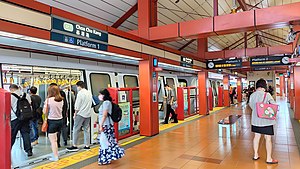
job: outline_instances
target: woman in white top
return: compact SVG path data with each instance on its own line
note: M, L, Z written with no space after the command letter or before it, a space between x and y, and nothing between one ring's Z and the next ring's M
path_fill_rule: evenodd
M53 161L58 161L58 151L57 136L57 132L61 131L61 130L63 123L62 108L63 110L63 100L64 98L60 95L60 91L58 87L56 86L52 86L48 88L48 97L45 102L43 111L45 114L45 120L47 120L48 126L48 135L53 153L53 157L48 160Z
M99 109L99 130L101 134L105 134L101 136L100 137L100 147L98 159L98 164L101 165L110 164L112 160L116 160L122 158L124 155L124 149L119 147L117 141L115 137L115 133L113 124L114 124L110 116L112 113L112 99L108 90L104 89L105 90L100 91L99 98L99 100L103 102ZM101 139L102 136L103 136L107 139Z
M262 102L264 98L265 94L266 94L265 103L275 104L276 103L270 93L266 93L267 88L267 82L263 79L261 79L257 81L256 86L256 91L250 96L249 105L251 107L252 111L252 116L251 125L252 123L251 129L255 134L254 140L253 141L254 155L253 160L257 160L260 158L258 154L259 144L261 134L265 134L264 135L266 142L266 146L267 156L266 163L269 164L277 164L278 160L273 159L272 156L272 145L271 136L274 135L274 126L277 122L274 120L265 119L261 118L258 117L256 107L256 103Z

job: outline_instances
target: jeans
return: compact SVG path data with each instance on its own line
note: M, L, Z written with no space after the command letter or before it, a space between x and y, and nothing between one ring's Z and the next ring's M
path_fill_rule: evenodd
M81 127L83 126L84 132L84 144L87 146L91 145L90 144L90 124L91 118L89 117L90 118L85 118L79 115L76 115L74 122L73 133L73 145L78 145L78 140L79 132L81 131Z
M18 119L14 119L16 120L11 121L11 148L14 145L17 133L20 131L23 139L23 143L25 152L32 152L32 149L30 141L30 134L29 121L19 121Z
M39 136L38 125L38 120L31 120L30 123L30 138L31 142L33 142L37 140L38 140Z

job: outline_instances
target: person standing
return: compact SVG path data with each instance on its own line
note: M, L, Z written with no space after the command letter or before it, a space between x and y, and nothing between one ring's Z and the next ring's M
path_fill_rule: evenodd
M172 119L173 117L174 121L173 123L178 123L177 115L173 109L172 108L172 107L174 100L175 95L174 92L171 87L167 84L165 86L166 91L167 107L167 111L166 116L164 122L164 124L168 124L170 114L172 114Z
M38 121L41 117L42 114L41 109L41 98L38 94L37 96L37 88L34 86L32 86L29 91L30 91L31 102L33 114L33 118L30 122L31 134L30 132L31 145L33 146L38 144L39 133L38 126Z
M57 137L58 137L57 133L60 132L63 124L63 120L62 111L64 104L63 100L65 99L60 95L60 91L58 87L58 86L53 85L48 88L48 97L45 101L43 111L45 114L45 120L47 121L48 125L48 136L50 141L53 154L53 157L49 158L50 161L57 161L59 160L58 153L58 148Z
M256 91L250 95L249 105L252 110L251 131L255 133L255 138L254 136L253 143L254 155L253 160L257 160L261 157L258 154L259 144L260 138L263 133L266 141L266 148L267 156L266 163L269 164L277 164L278 160L273 159L272 156L272 143L271 136L274 135L274 126L277 122L274 120L259 118L257 114L256 105L256 103L262 102L266 92L265 104L266 103L274 104L276 103L270 93L266 93L267 87L267 82L263 79L261 79L257 81L256 86Z
M17 110L18 104L18 98L21 97L25 96L30 105L31 104L31 100L30 96L25 93L23 95L18 86L14 84L11 84L9 88L9 89L11 93L11 147L14 145L16 137L18 133L20 130L23 140L24 149L28 156L29 157L33 155L32 150L30 139L30 131L29 120L22 120L22 121L18 119L17 114L18 108Z
M119 147L117 141L115 137L114 124L110 116L112 113L112 99L108 90L106 89L105 89L99 92L99 100L103 102L99 109L99 122L100 142L100 147L98 159L98 164L101 165L110 164L112 160L116 160L121 158L125 155L124 153L124 149ZM106 137L101 139L101 134L103 134L102 137Z
M73 119L74 117L73 137L73 144L72 146L67 148L68 151L77 151L79 150L77 146L78 144L78 139L81 128L83 125L84 135L84 142L85 146L84 149L89 151L90 147L90 124L92 111L92 93L86 89L86 84L82 81L80 81L76 83L76 84L78 92L77 97L75 103L75 113Z

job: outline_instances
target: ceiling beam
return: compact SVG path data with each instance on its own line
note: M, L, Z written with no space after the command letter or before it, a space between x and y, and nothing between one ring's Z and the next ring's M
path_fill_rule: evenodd
M275 28L281 28L289 25L291 21L296 21L300 20L300 2L277 6L273 6L268 8L264 8L259 10L253 11L240 12L233 15L229 14L206 18L196 19L198 20L187 21L171 24L160 26L153 27L149 28L149 40L157 42L161 42L172 41L182 38L202 38L212 36L245 32L249 31L260 30Z
M137 3L133 6L121 17L111 26L114 28L118 28L120 26L131 16L138 10L138 3Z
M237 0L240 6L243 11L248 11L249 10L248 6L245 1L246 0Z
M263 32L262 33L276 38L281 40L285 42L285 39L275 35L271 34L267 32L265 32L260 30L260 32Z
M286 43L282 41L277 40L266 36L260 35L259 36L273 41L283 44L287 45L286 44Z
M262 9L256 6L254 6L250 4L247 4L246 2L247 7L248 6L252 8L248 10L250 10L254 8L260 9ZM259 3L257 4L255 5L257 5L261 4Z
M224 48L224 50L226 50L235 45L237 45L235 44L243 40L245 41L245 37L242 38L236 41L230 45ZM247 37L252 34L254 33L252 32L248 34L245 32L246 36Z
M218 16L219 15L218 12L218 0L213 0L213 12L214 16Z
M188 46L196 40L197 39L193 39L191 40L184 45L178 49L180 51L187 47Z

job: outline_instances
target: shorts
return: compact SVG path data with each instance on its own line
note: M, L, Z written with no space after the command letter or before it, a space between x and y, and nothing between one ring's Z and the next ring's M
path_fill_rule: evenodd
M251 131L257 133L268 135L274 135L274 129L273 125L267 126L256 126L252 125L251 127Z
M63 124L63 120L62 119L58 120L54 120L48 119L48 133L51 133L49 134L53 133L60 132L62 128Z

